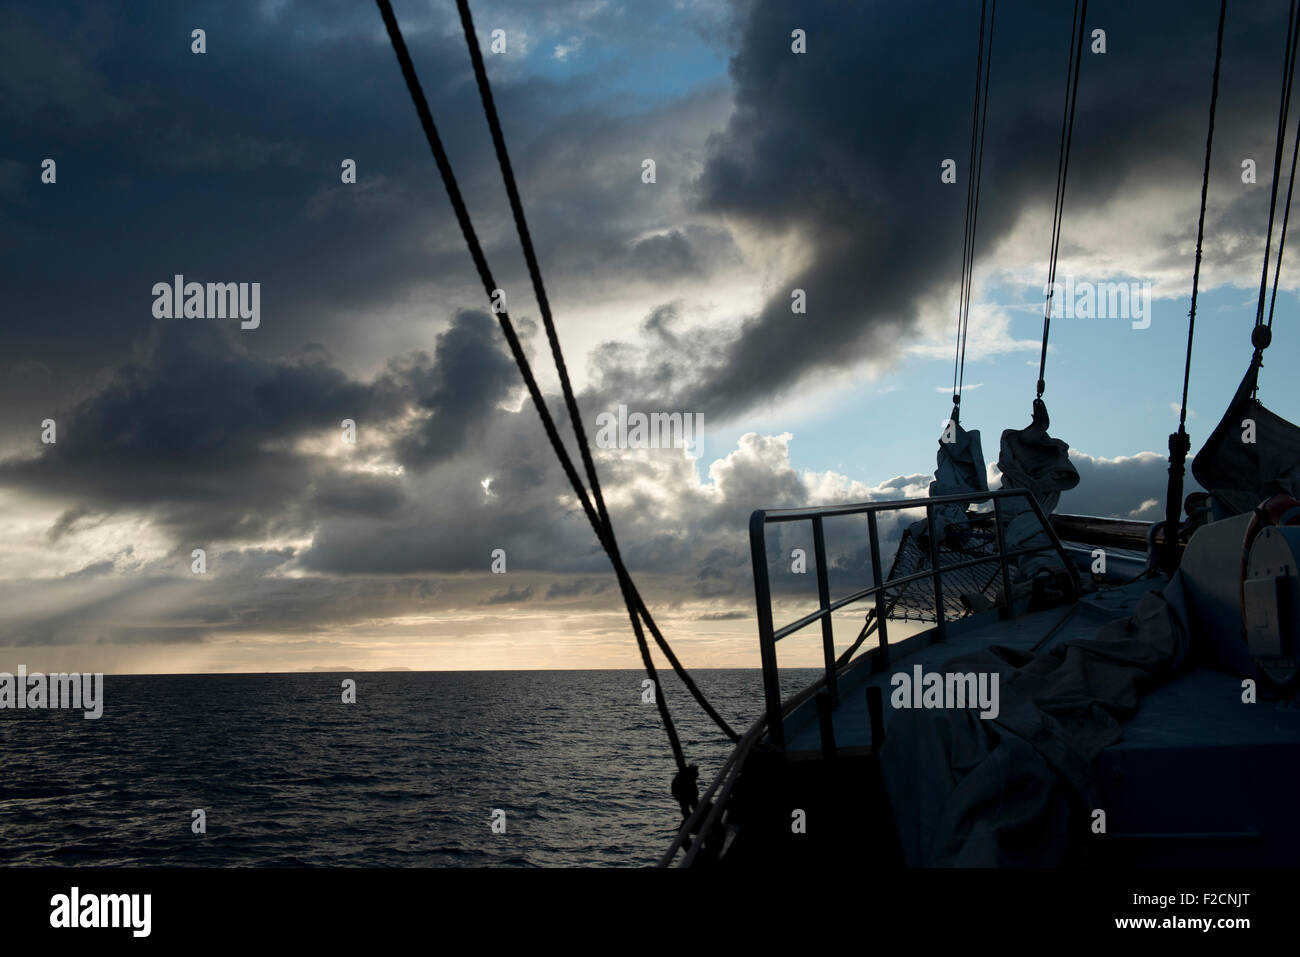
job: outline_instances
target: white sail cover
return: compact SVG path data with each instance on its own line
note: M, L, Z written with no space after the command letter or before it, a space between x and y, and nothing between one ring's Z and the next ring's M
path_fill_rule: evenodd
M1048 435L1049 417L1045 404L1041 399L1034 399L1032 424L1021 430L1006 430L1002 433L998 466L1002 476L1001 487L1027 489L1034 495L1045 514L1050 514L1057 506L1061 493L1078 485L1080 476L1069 460L1067 443ZM1050 540L1028 503L1013 496L1003 501L1002 508L1005 541L1007 550L1048 545ZM1017 564L1021 577L1027 579L1042 571L1061 570L1059 556L1049 551L1022 557Z

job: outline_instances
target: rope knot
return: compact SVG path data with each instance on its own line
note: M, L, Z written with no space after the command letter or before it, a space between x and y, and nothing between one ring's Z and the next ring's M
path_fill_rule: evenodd
M699 799L698 781L699 771L697 765L690 765L680 769L674 777L671 787L671 793L681 806L683 818L687 818L693 809L698 805Z

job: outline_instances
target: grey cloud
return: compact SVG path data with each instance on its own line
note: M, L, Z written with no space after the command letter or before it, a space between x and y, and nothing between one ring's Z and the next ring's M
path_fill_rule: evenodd
M955 157L964 184L978 10L938 2L868 5L817 2L801 5L797 19L809 38L809 53L796 56L789 50L790 10L777 0L746 3L738 50L732 62L736 109L725 129L713 137L706 166L695 184L700 209L771 238L797 238L808 250L809 262L737 329L704 330L673 355L684 362L641 364L635 354L605 353L607 379L626 393L675 393L679 404L723 419L770 400L821 371L849 368L865 360L888 363L913 333L921 300L957 279L964 191L939 182L940 160ZM1185 181L1189 197L1198 192L1216 11L1207 3L1171 15L1160 6L1091 9L1089 26L1104 22L1111 42L1105 56L1085 52L1068 191L1063 257L1072 251L1071 214L1169 181ZM991 249L1026 217L1041 218L1046 241L1059 130L1070 7L1022 5L998 13L977 253ZM1286 19L1285 7L1275 3L1245 8L1231 15L1216 139L1216 212L1210 224L1207 257L1224 270L1256 263L1267 191L1237 191L1240 155L1259 155L1264 178L1275 121L1279 29ZM789 293L796 286L808 294L808 316L792 317ZM1194 219L1168 240L1169 249L1184 249L1194 234Z
M1149 452L1112 459L1100 458L1072 449L1070 457L1080 475L1080 483L1076 488L1062 494L1059 511L1070 513L1127 519L1159 520L1164 518L1164 492L1168 479L1168 460L1165 454ZM1184 495L1203 490L1191 475L1189 469L1185 479ZM1158 500L1158 508L1142 507L1154 495Z
M115 562L111 560L106 560L85 566L81 569L66 576L68 579L87 578L92 578L111 573L115 568Z
M66 509L49 529L47 535L50 541L56 542L85 519L93 514L93 510L88 506L82 505Z
M706 276L727 265L738 265L742 258L730 233L726 230L691 224L683 229L676 229L635 242L630 248L629 265L650 280L671 280Z
M139 513L167 532L178 550L169 565L117 573L102 560L82 568L75 583L3 583L7 641L197 641L212 633L286 630L431 608L461 586L430 591L429 574L486 572L491 548L506 547L511 568L563 576L543 597L609 607L608 566L528 405L510 412L520 382L490 316L457 308L482 298L373 9L342 3L288 6L271 18L254 5L198 7L213 24L208 74L197 74L179 26L201 14L161 7L113 20L108 44L64 27L88 15L31 14L43 37L63 37L50 96L0 135L0 158L40 155L65 120L86 134L63 147L59 193L35 194L26 166L2 165L7 187L0 310L23 319L5 327L6 362L26 371L0 382L5 448L0 484L62 510L48 534L57 543L116 513ZM792 323L786 288L740 327L696 330L675 298L651 313L641 328L657 345L648 352L618 328L594 355L595 385L580 398L584 411L610 407L611 398L730 416L824 370L893 355L912 329L918 297L957 274L960 202L938 182L938 159L965 155L974 19L942 5L809 4L799 9L812 52L790 55L788 6L740 4L734 119L705 147L705 132L726 111L728 90L708 89L653 105L593 101L583 85L503 74L496 90L546 273L558 296L637 281L664 286L734 265L739 233L796 241L812 258L793 283L809 290L810 316ZM1087 64L1068 203L1075 209L1159 178L1198 183L1214 11L1208 5L1171 19L1166 11L1106 10L1113 52ZM635 576L663 576L659 600L747 595L749 509L812 503L816 488L790 466L782 439L751 436L715 467L709 491L680 465L611 452L599 462L626 559ZM1068 8L1006 10L998 43L979 241L987 249L1050 197ZM442 35L442 7L430 14L410 8L412 48L498 277L517 311L528 287L459 39ZM1278 50L1275 4L1234 14L1221 112L1223 157L1268 144ZM268 320L248 339L203 322L161 324L149 315L147 289L178 270L203 278L263 280ZM1138 507L1161 463L1110 464L1076 457L1085 481L1062 507L1122 516ZM375 472L353 472L303 442L336 431L342 418L356 419ZM1216 256L1259 228L1263 189L1227 206ZM207 588L173 574L194 542L219 543ZM836 581L862 576L861 537L833 546ZM848 496L897 498L929 477L902 475ZM37 619L19 613L32 593L58 594L69 610ZM133 111L133 124L91 123L66 103ZM788 551L805 540L793 529L772 536L773 567L788 570ZM642 189L637 176L648 141L661 159L658 188ZM32 424L48 413L59 419L59 445L39 448ZM337 184L341 157L357 157L363 181L350 193ZM430 329L444 329L429 352L389 349L390 335L428 343ZM185 77L172 92L147 82L141 68ZM24 94L35 60L27 57L6 95ZM390 309L419 313L419 327L394 330ZM302 550L255 546L283 536L311 538ZM483 598L489 604L533 597L532 585ZM612 29L613 11L592 18L591 30ZM526 3L501 9L540 18ZM298 22L315 27L285 44ZM132 626L152 610L157 626Z
M130 507L153 511L161 522L206 539L262 534L299 501L310 474L309 459L283 443L313 430L337 430L343 419L389 418L402 407L398 390L355 383L318 356L275 362L256 358L217 326L197 320L161 326L137 359L118 369L101 389L57 416L58 442L0 462L0 483L22 488L35 495L71 498L80 504L51 530L56 537L91 511L108 512Z
M495 322L482 312L463 312L456 316L450 329L439 336L432 363L423 361L401 370L419 392L418 405L428 415L419 427L399 442L397 452L402 461L408 464L428 466L458 453L491 414L495 405L520 385L520 375L512 359L502 348L501 337Z
M129 354L136 341L154 329L147 290L178 271L198 280L256 280L263 284L264 320L256 335L259 355L291 355L306 341L322 341L354 376L418 345L459 307L483 303L473 270L373 5L341 3L138 5L117 9L74 1L25 10L6 37L15 52L0 86L7 103L31 106L0 131L1 229L0 312L29 318L6 329L6 360L49 369L43 382L0 379L0 450L26 440L26 424ZM736 258L730 234L720 225L681 222L680 190L700 153L711 119L725 114L727 94L721 87L645 105L592 97L590 77L579 74L564 82L506 70L493 78L533 228L557 302L642 275L644 282L669 282L680 267L695 275ZM498 280L514 301L527 299L527 281L460 37L450 29L455 11L445 4L431 11L399 7L424 84ZM672 32L650 8L598 9L578 3L570 12L591 33L636 29L644 38ZM670 167L657 190L639 190L639 154L647 140L665 152ZM504 2L491 8L510 23L552 28L557 11ZM30 158L48 155L56 143L60 185L43 188ZM190 54L188 32L195 22L208 23L209 54ZM690 24L717 22L717 3L681 11ZM93 128L70 127L61 105L100 118ZM358 161L357 185L341 185L338 165L345 156ZM412 455L440 455L437 439ZM131 123L120 122L110 103L130 112ZM151 80L157 74L174 78L164 89Z
M735 610L731 611L710 612L704 613L697 616L697 620L704 621L716 621L743 620L751 617L745 612Z
M273 361L258 358L233 334L200 320L162 325L134 360L110 374L100 389L57 416L58 442L0 461L0 482L38 496L71 499L79 504L66 510L48 534L56 540L94 515L134 509L148 513L183 539L209 542L248 539L291 529L309 529L317 519L332 516L381 519L399 514L408 504L406 487L392 477L340 473L325 457L294 447L297 440L316 433L341 444L341 421L353 419L362 435L383 446L386 428L394 433L393 452L410 464L427 466L457 452L514 384L515 371L486 314L465 312L439 340L434 359L418 354L397 359L372 383L349 379L318 349L308 349L298 358ZM410 428L401 417L412 408L426 417ZM523 465L513 470L525 484L532 469Z
M600 595L609 589L611 583L606 579L578 578L566 583L562 582L551 583L544 596L545 600L553 600L559 598L570 598L585 594L592 595Z
M511 588L483 599L478 603L482 605L518 604L530 600L534 592L533 586L529 585L521 588Z

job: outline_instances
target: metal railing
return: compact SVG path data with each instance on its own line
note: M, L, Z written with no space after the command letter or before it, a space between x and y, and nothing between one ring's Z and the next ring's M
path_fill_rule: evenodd
M1032 493L1024 489L1001 489L982 492L826 507L761 510L753 512L750 519L750 541L758 621L768 737L774 746L784 749L784 720L776 654L776 642L816 622L821 621L825 676L823 682L833 704L838 701L837 676L832 615L842 607L933 577L937 639L944 636L945 618L942 575L983 564L999 562L1004 610L1009 614L1013 606L1008 559L1055 550L1071 578L1076 596L1080 589L1076 570L1056 533ZM766 543L766 525L799 521L812 522L819 605L818 610L776 630L773 625ZM824 528L825 518L865 514L867 518L873 584L836 600L830 599ZM940 566L940 548L935 528L934 507L951 504L967 505L992 500L997 552ZM887 581L883 579L877 518L879 512L925 508L931 568ZM1002 516L1002 499L1015 496L1027 501L1050 543L1007 551ZM888 664L887 614L877 614L880 661ZM878 599L875 606L883 612L883 601Z

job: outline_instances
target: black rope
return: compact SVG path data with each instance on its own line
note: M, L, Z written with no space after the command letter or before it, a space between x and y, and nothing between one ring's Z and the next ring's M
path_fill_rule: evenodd
M1300 157L1300 121L1297 122L1296 143L1294 147L1290 172L1288 188L1280 237L1278 255L1274 270L1274 277L1266 326L1271 330L1282 261L1288 228L1290 211L1297 167L1297 157Z
M1294 74L1297 49L1297 31L1300 27L1300 19L1297 15L1297 0L1292 0L1289 9L1286 46L1283 63L1282 90L1280 99L1275 152L1264 260L1262 267L1255 326L1256 330L1264 323L1264 312L1272 234L1275 216L1276 204ZM1252 338L1257 340L1259 336L1253 333ZM1262 348L1256 340L1256 348Z
M1277 259L1274 269L1274 276L1266 326L1267 332L1263 334L1261 352L1271 340L1271 331L1282 262L1289 221L1289 216L1294 188L1297 165L1297 157L1300 157L1300 123L1298 123L1285 204ZM1296 57L1296 50L1300 45L1300 17L1296 17L1290 55L1293 68ZM1286 113L1289 120L1290 88L1286 94ZM1294 79L1293 74L1287 77L1293 85Z
M972 113L971 135L967 168L967 193L964 214L961 268L958 290L959 294L957 332L954 355L953 390L955 403L959 403L958 390L959 363L961 348L966 282L969 257L971 214L976 186L975 166L979 132L981 82L984 58L983 49L988 0L982 0L981 5Z
M1176 544L1181 523L1182 503L1186 456L1190 448L1190 438L1185 428L1197 301L1208 193L1208 186L1221 66L1227 0L1222 0L1218 23L1216 47L1199 213L1182 394L1178 430L1169 436L1169 487L1167 491L1165 531L1166 547L1164 557L1166 570L1172 574L1178 563Z
M1195 321L1208 193L1208 183L1220 76L1226 6L1226 0L1222 0L1218 28L1209 115L1195 254L1193 282L1190 305L1186 354L1179 423L1179 432L1184 431L1186 418Z
M972 118L972 129L962 261L962 274L959 287L958 333L954 361L953 401L955 406L960 404L961 388L964 383L964 371L973 269L985 132L987 116L989 79L991 72L993 30L996 11L996 0L988 16L988 47L985 51L985 27L987 0L981 0L980 27Z
M502 308L496 315L550 441L599 539L614 563L647 671L656 687L656 700L679 770L672 789L685 808L693 789L688 786L698 775L698 769L687 765L640 626L639 613L648 614L639 595L635 595L627 572L612 542L612 531L593 508L545 403L507 311ZM479 276L490 299L497 287L480 245L398 25L388 0L376 0L405 80ZM583 441L584 459L590 460L575 403L570 409L576 430ZM739 737L706 705L708 711L734 741ZM501 137L494 110L488 121L494 128L494 139ZM539 293L539 305L546 302L540 286L540 273L533 273ZM559 351L552 326L548 321L548 335L552 340L553 351ZM519 207L516 218L523 236L527 230ZM508 179L512 193L512 206L518 202L512 174ZM537 269L529 241L530 270ZM477 44L471 41L471 51L477 51ZM475 70L481 70L481 56Z
M609 553L622 587L626 589L635 624L637 614L644 619L658 645L669 660L676 673L704 710L733 741L740 738L711 706L664 639L623 564L601 488L559 340L505 141L467 0L458 0L458 8L482 102L536 297L585 470L597 511L597 520L592 523L598 537Z
M1063 216L1065 189L1072 138L1087 11L1087 0L1076 0L1072 24L1070 63L1067 68L1067 86L1060 147L1058 155L1058 174L1055 199L1054 214L1039 371L1035 396L1040 399L1045 390L1045 369L1050 329L1051 311L1055 288L1055 281Z
M476 268L490 300L497 287L486 261L434 123L405 44L388 0L377 0L402 71L433 153ZM545 404L506 310L502 309L496 313L526 385L542 420L548 438L565 466L571 482L590 511L590 505ZM656 692L656 699L680 774L687 767L678 736L667 713L663 695ZM637 618L633 613L634 628L643 659L648 659L648 649ZM647 661L647 670L658 691L659 686L652 662ZM601 528L596 524L597 535L601 538Z

